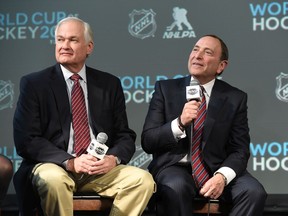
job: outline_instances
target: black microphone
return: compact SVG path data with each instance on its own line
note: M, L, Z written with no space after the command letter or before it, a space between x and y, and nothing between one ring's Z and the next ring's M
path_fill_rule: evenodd
M190 86L186 86L186 97L187 101L189 101L194 100L199 102L200 100L201 102L202 94L202 90L200 86L199 81L195 79L193 79L192 81L191 79Z
M97 135L96 140L94 139L93 138L87 149L87 152L92 155L98 158L99 159L103 159L103 158L108 150L109 149L105 144L108 139L107 133L101 132Z

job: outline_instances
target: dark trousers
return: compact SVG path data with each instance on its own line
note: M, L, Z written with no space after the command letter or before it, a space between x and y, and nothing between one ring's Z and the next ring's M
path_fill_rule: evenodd
M158 216L191 216L193 209L193 197L198 196L198 190L195 185L191 173L191 166L182 166L176 165L174 166L168 167L161 171L155 178L157 185L157 191L154 198L156 211ZM261 184L252 176L247 171L244 174L236 178L227 186L225 188L223 193L219 199L224 202L230 203L233 206L229 215L234 216L262 216L267 195L265 190Z

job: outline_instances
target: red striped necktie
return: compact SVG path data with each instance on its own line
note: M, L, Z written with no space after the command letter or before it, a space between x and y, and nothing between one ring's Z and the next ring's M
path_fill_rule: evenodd
M192 158L191 157L192 163L192 174L197 187L201 188L209 178L209 174L205 166L203 159L201 144L202 139L202 135L204 123L206 116L207 111L206 108L206 100L204 94L203 95L202 102L200 106L198 115L196 119L194 120L194 124L192 138L192 150L191 154Z
M91 141L89 128L88 121L87 112L85 102L84 94L79 82L81 78L78 74L74 74L69 78L74 81L74 84L72 88L71 96L72 118L72 123L74 131L74 150L77 156L79 156L85 152Z

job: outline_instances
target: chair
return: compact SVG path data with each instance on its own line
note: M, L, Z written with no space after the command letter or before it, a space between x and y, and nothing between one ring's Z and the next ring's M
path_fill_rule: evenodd
M112 206L113 200L109 198L104 198L100 196L97 194L84 194L78 193L73 195L73 210L76 211L80 212L87 211L108 211L110 210ZM193 211L193 214L199 215L203 214L208 215L228 215L230 209L230 205L222 203L218 200L207 199L203 198L195 198L194 201L194 205L195 207ZM156 212L150 211L151 214L155 213Z
M231 207L230 206L229 204L223 203L222 204L219 200L200 198L194 198L194 208L193 213L196 214L217 215L228 215L229 212Z
M109 212L111 208L113 203L113 199L109 198L101 197L100 195L93 193L76 193L73 197L73 208L74 212L84 212L82 211L89 212L93 211L104 212ZM209 199L201 198L194 198L194 209L192 213L198 215L204 215L202 214L209 215L228 215L228 214L230 210L230 205L225 203L222 203L218 200ZM150 209L149 212L153 214L156 211ZM39 215L37 211L35 215L35 216Z
M113 201L113 199L109 198L102 197L99 195L95 193L75 193L73 196L73 210L76 211L106 211L111 209Z
M102 197L96 193L75 193L73 196L73 211L76 212L84 212L82 211L89 212L95 211L100 212L109 212L111 208L113 203L113 199L109 198ZM39 212L42 210L36 209L35 212L35 216L39 216L43 214Z
M228 215L230 211L231 207L230 204L221 202L218 200L213 199L209 199L202 197L195 197L193 201L192 200L194 208L192 212L194 216L195 215L222 215L220 216ZM154 196L153 195L148 205L148 208L150 213L154 213L156 210L156 201Z

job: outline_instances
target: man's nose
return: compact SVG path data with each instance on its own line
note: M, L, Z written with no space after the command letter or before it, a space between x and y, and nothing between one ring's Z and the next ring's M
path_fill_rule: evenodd
M64 42L63 40L62 47L63 48L69 48L70 47L70 43L69 40L65 40Z
M195 53L195 57L198 58L202 58L203 56L203 52L201 51L199 51Z

